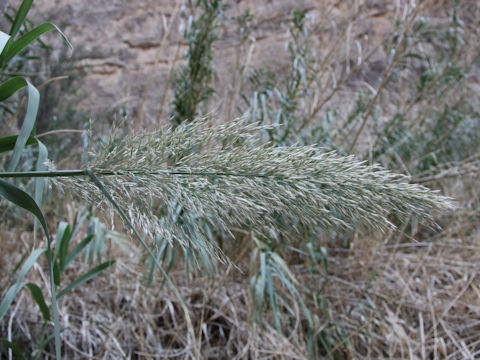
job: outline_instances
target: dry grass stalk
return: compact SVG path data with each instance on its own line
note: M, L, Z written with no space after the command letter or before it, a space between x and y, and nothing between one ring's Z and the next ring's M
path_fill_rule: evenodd
M480 345L474 338L479 329L480 294L477 289L479 283L478 272L478 245L468 245L459 240L451 239L434 244L430 243L414 243L391 247L377 244L357 250L349 251L341 251L332 257L335 264L327 296L335 309L335 317L343 329L350 329L351 351L355 351L358 356L376 357L381 356L405 358L420 358L425 354L427 358L476 358L480 350ZM359 264L362 268L362 272L358 272Z
M315 312L319 322L334 321L344 333L345 341L337 346L350 358L420 358L424 357L457 359L478 357L480 346L476 335L480 326L479 257L478 239L471 237L463 241L452 239L435 243L405 243L392 246L362 239L360 248L351 250L330 249L329 281L324 295L330 303L328 319L319 307ZM59 308L63 317L65 353L69 358L80 359L102 353L109 359L138 356L162 359L170 357L188 359L193 357L193 346L189 345L183 311L174 294L166 287L143 288L143 265L136 268L120 260L109 278L97 278L60 300ZM172 275L192 313L198 346L203 357L242 359L248 358L265 359L306 358L306 348L292 312L292 327L281 337L269 323L253 337L248 319L248 289L245 278L238 272L220 284L200 277L186 284L182 271L174 271ZM31 336L35 336L38 313L30 297L25 297L15 316L17 328L28 329ZM28 280L48 284L48 279L38 266ZM298 277L304 282L312 284L322 280L303 275ZM71 273L72 279L85 265L78 262ZM300 267L292 267L293 271L303 272ZM116 253L116 257L130 256ZM109 324L101 328L96 324Z

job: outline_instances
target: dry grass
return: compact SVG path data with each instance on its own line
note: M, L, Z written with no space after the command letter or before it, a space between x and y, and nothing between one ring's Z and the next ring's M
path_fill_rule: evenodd
M454 214L440 220L444 230L435 232L411 224L387 234L345 234L348 245L343 248L322 233L314 235L314 242L323 245L328 253L328 273L320 265L316 273L308 272L311 263L303 254L290 256L289 266L299 282L298 288L311 310L318 332L330 341L318 358L348 358L473 359L480 356L480 277L480 240L478 208L478 156L468 161L455 163L451 166L413 175L412 181L433 184L458 199L460 206ZM170 274L188 307L196 336L193 340L188 335L185 315L178 300L169 288L156 279L152 287L146 287L145 259L135 243L124 251L110 245L105 250L118 261L109 273L91 280L59 301L64 355L72 359L94 358L99 359L194 359L198 350L204 359L304 359L308 357L306 316L287 293L281 305L285 317L283 333L278 334L271 309L262 308L263 324L253 324L254 303L250 290L249 258L254 247L248 233L241 236L243 230L234 229L237 239L226 244L223 249L233 263L218 264L217 275L207 276L200 271L188 272L185 262L178 260ZM400 102L403 109L412 104L402 102L407 88L399 89L393 84L382 84L382 80L391 75L388 67L378 70L378 63L385 60L379 55L381 42L362 42L353 35L362 32L371 13L377 11L374 6L357 15L349 14L335 22L319 22L317 30L324 35L319 40L326 43L317 86L311 97L302 99L300 109L306 109L298 130L311 127L337 104L347 103L339 111L341 117L347 118L358 88L381 89L383 93L372 91L373 100L356 125L334 128L332 138L347 140L342 148L354 147L359 134L359 148L367 148L371 142L374 105ZM15 313L0 326L2 334L10 329L26 344L34 339L41 325L41 317L28 293L24 291L13 305ZM23 254L34 240L22 221L22 226L0 228L0 284L3 288L13 267L12 254ZM140 140L134 136L125 138L125 147L115 154L99 154L97 168L108 169L111 164L130 167L142 165L139 157L128 164L121 154L122 150L130 151L127 143ZM190 163L184 163L187 172L194 165L201 171L209 170L218 154L207 151L192 154ZM231 89L217 91L234 95L224 103L223 113L231 114L240 102L239 95L248 85L237 79ZM29 280L48 288L47 264L40 264L31 271ZM65 279L67 283L87 268L82 262L76 262ZM231 213L236 209L227 207L232 210L224 214L220 208L214 217L226 216L248 219L249 213ZM247 42L242 47L248 54L236 54L249 65L252 46ZM205 202L189 193L185 201L196 201L195 208L205 207ZM65 217L51 209L48 223L53 224ZM161 132L145 138L145 149L160 138ZM132 209L133 217L137 216L139 225L153 221ZM440 5L423 2L438 17ZM385 9L395 15L402 15L391 2ZM146 176L138 195L152 184ZM253 166L244 155L241 171ZM232 166L225 151L221 166ZM155 184L160 189L168 185L165 177ZM424 101L433 104L440 95L435 94ZM387 105L379 118L386 118L391 110ZM413 118L421 112L420 106L409 113ZM324 2L325 11L333 12L334 8ZM161 166L171 166L169 160L161 159ZM53 354L53 343L43 355ZM469 78L467 83L475 85L478 79ZM245 182L246 194L249 187L254 188L251 182ZM122 186L111 182L111 190ZM151 169L151 163L145 163L145 171ZM292 241L305 241L294 236ZM184 139L177 144L181 149Z
M447 232L436 240L427 242L400 243L393 241L382 243L364 238L352 242L351 249L329 248L329 267L328 282L323 295L329 305L327 315L318 309L315 314L320 323L333 322L343 334L343 343L338 343L338 349L348 358L428 358L475 359L480 352L478 333L480 329L480 280L478 276L480 265L480 250L478 232L462 239ZM65 355L72 359L95 358L113 359L128 358L194 358L194 345L189 341L183 311L174 294L166 287L155 286L146 289L144 267L132 265L132 257L116 251L115 257L119 260L110 274L93 280L63 298L59 303ZM292 322L282 337L268 324L252 333L250 320L251 304L245 269L239 262L240 269L228 269L228 276L211 279L200 275L188 280L181 267L170 273L189 308L197 336L195 345L201 349L202 358L221 359L302 359L308 356L302 334L301 312L297 309L292 311ZM33 338L41 317L26 293L17 300L13 328ZM302 267L291 267L306 284L321 284L324 276L301 276ZM36 267L29 279L47 285L46 267ZM72 281L85 265L77 262L70 274ZM16 237L4 237L3 245L14 246ZM4 264L10 259L2 258Z
M480 348L478 340L480 301L478 270L479 250L478 236L465 241L447 237L437 241L424 243L419 242L398 244L392 246L375 244L369 248L341 252L332 258L334 272L327 294L335 310L334 318L348 331L351 343L347 348L353 357L421 358L475 359L478 355Z

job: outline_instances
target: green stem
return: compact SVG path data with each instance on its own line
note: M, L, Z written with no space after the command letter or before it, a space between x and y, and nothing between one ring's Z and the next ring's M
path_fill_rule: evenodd
M195 171L191 172L185 171L177 171L159 170L155 171L123 170L116 171L106 170L97 170L93 169L92 171L96 174L101 176L140 175L163 175L198 176L222 176L260 178L270 178L272 177L279 178L283 176L263 174L237 173L209 171ZM65 177L84 176L88 176L87 170L83 169L78 169L76 170L64 170L42 171L12 172L0 172L0 178L22 178L29 177L27 178L46 177Z
M53 171L38 171L16 172L0 172L0 178L22 178L26 177L30 178L43 177L59 177L82 176L88 176L86 170L55 170Z
M53 269L55 260L52 256L53 252L52 251L51 238L47 230L45 232L47 239L47 256L49 272L51 288L52 306L54 322L54 337L55 341L56 359L61 360L61 351L60 330L58 308L57 303L56 288L54 278L54 273Z
M37 345L35 352L34 360L38 360L40 354L41 348L41 344L42 346L45 338L45 334L47 326L47 322L45 320L43 325L40 336L40 340Z

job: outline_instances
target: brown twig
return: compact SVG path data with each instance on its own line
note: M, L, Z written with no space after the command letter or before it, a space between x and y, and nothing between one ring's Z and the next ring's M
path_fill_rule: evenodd
M391 50L395 52L390 62L383 75L382 80L373 98L369 103L367 109L364 114L360 127L357 131L353 140L349 148L348 153L351 154L362 132L365 127L367 121L372 113L382 91L388 82L394 70L398 60L399 56L403 53L400 48L401 47L406 45L407 37L416 19L420 9L419 5L412 14L403 31L397 47Z

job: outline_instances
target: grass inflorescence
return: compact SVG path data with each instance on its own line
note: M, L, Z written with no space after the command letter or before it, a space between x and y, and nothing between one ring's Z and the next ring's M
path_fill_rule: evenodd
M82 358L102 353L112 357L243 358L475 358L480 352L478 341L478 240L479 198L476 184L479 170L478 101L470 95L478 88L478 4L456 1L394 3L326 1L285 12L270 4L267 13L246 11L240 16L222 1L202 0L175 5L159 47L141 103L126 106L140 109L133 127L137 131L149 114L146 94L155 80L164 51L175 46L156 124L171 122L169 128L152 128L138 133L93 130L85 146L92 148L75 170L44 168L45 152L37 161L34 138L23 153L22 171L0 172L0 177L33 177L32 183L49 176L57 186L48 187L46 217L73 223L80 201L95 205L87 215L90 226L71 231L71 250L85 245L85 263L74 261L62 275L62 284L75 283L75 274L114 255L118 261L108 277L94 276L59 301L61 336L67 356ZM31 299L19 294L0 326L22 344L39 330L32 320ZM117 243L108 242L100 219L110 212L109 226L118 228L121 220L134 240L122 241L123 251L118 251ZM12 239L29 239L30 230L2 226ZM40 287L45 281L41 266L35 265L27 276ZM56 231L61 255L67 254L65 222ZM5 240L18 256L19 241ZM48 197L62 186L68 196ZM9 210L8 220L16 225L20 218ZM4 283L15 284L14 268ZM27 191L31 184L9 179ZM174 39L176 22L180 22L178 39ZM183 66L175 65L185 53Z
M300 224L324 229L361 227L378 229L395 228L391 216L404 221L413 215L433 220L434 214L452 208L450 200L421 186L409 183L406 177L360 162L353 157L342 157L332 152L325 152L314 146L276 147L269 143L261 145L259 133L266 128L255 124L247 125L243 119L212 127L204 119L175 128L143 134L136 134L113 140L95 155L88 167L100 177L103 183L127 212L135 225L151 238L159 236L170 242L184 244L194 233L202 233L202 224L197 220L204 220L227 233L232 226L247 226L261 232L281 224L282 231L295 232ZM71 186L79 192L80 197L98 204L104 201L102 195L88 179L66 177L57 179L59 183ZM171 218L165 217L165 209L181 205L185 216L190 213L192 229L181 227ZM189 240L188 244L197 247L194 240Z

